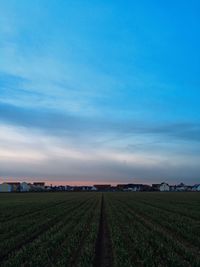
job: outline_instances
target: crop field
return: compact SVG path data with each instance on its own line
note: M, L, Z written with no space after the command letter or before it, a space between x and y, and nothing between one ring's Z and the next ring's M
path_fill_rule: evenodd
M0 194L0 267L10 266L14 267L21 266L45 267L58 266L102 267L161 266L178 267L191 266L200 267L200 193L141 193L126 192L100 193L87 192L67 193L62 193L6 193Z

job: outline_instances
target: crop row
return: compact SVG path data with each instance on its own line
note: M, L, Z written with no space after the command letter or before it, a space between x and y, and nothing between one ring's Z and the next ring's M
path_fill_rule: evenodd
M35 242L37 243L38 239L42 238L46 238L46 242L48 242L51 233L53 237L52 238L53 244L56 239L55 233L59 235L59 231L63 231L66 232L63 227L70 227L70 225L74 227L77 225L76 217L80 223L84 223L83 218L87 215L89 211L93 210L92 206L96 200L96 196L95 199L90 195L86 195L82 198L78 198L76 197L74 201L67 201L56 207L52 207L48 209L44 212L38 216L32 217L32 215L29 217L25 216L25 221L20 217L18 221L15 221L15 227L13 233L8 232L10 225L4 224L1 230L2 236L0 244L0 259L8 264L9 261L12 266L16 266L11 264L19 257L15 256L19 253L19 255L30 246L34 246ZM38 256L38 249L39 251L40 246L35 246L35 251ZM30 254L32 260L33 250ZM50 243L50 248L53 247Z
M23 193L25 194L0 194L0 215L1 213L0 219L0 223L6 222L7 223L8 221L15 220L21 217L30 216L31 214L35 214L34 215L38 212L40 212L44 211L49 208L60 204L66 202L75 200L76 202L77 196L74 194L68 194L67 196L63 194L53 193L55 194L28 193L30 194Z
M189 217L182 216L179 214L175 214L172 212L166 211L151 205L142 203L143 202L133 201L129 200L126 204L138 213L145 216L156 224L156 223L160 224L170 231L177 235L185 240L193 246L200 247L200 232L199 221L190 219ZM123 201L119 199L120 202L124 203Z
M94 255L94 243L96 239L98 224L98 220L100 200L99 198L91 199L83 205L74 209L73 213L69 214L63 214L62 220L50 228L44 233L24 246L14 254L10 254L9 257L2 266L28 266L52 266L91 266L87 263L92 263L92 259L91 255ZM84 257L80 256L84 253Z
M53 193L37 194L26 194L12 195L13 203L9 197L7 202L4 194L0 211L7 210L6 215L0 214L0 262L2 267L28 266L71 267L95 267L99 266L120 267L200 267L200 237L199 194L187 194L131 193Z
M159 223L151 222L150 215L148 218L141 215L141 209L139 213L136 208L137 203L131 201L131 196L122 202L121 196L117 195L107 195L107 214L110 224L110 228L115 258L115 266L192 266L200 266L200 260L197 251L190 250L189 248L184 246L176 239L176 235L172 235L162 226L161 228ZM157 216L159 218L158 213Z

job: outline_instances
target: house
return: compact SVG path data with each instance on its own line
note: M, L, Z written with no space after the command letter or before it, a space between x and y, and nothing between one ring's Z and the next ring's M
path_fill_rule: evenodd
M192 191L198 191L199 193L200 189L200 184L197 184L192 187Z
M118 184L116 187L117 190L120 191L128 191L132 192L145 191L150 191L152 190L151 186L143 184Z
M72 186L67 185L66 187L65 185L65 191L74 191L74 187Z
M96 188L97 191L109 191L111 189L111 185L109 184L98 184L100 185L97 184L92 187Z
M162 183L161 183L159 187L159 191L163 192L171 190L170 189L170 188L168 184L164 182Z
M176 185L170 185L170 191L172 192L176 191Z
M115 186L111 186L109 191L114 192L118 191L117 190L117 187Z
M82 186L81 189L83 191L91 191L92 190L92 186Z
M20 182L7 182L7 184L9 184L12 188L12 192L19 192L20 190Z
M128 191L134 191L132 192L141 191L142 184L127 184Z
M136 188L128 187L129 188L124 188L123 191L128 192L136 192L137 191Z
M186 191L187 191L191 192L193 187L194 186L188 185L186 187Z
M175 190L178 191L186 191L187 190L187 186L183 183L179 183L181 184L177 185Z
M84 188L88 191L96 191L96 188L93 186L87 186Z
M127 188L127 184L118 184L116 187L117 191L126 191L128 187Z
M26 183L27 182L22 182L20 185L20 191L22 192L26 192L30 191L31 187L30 184Z
M142 186L144 185L140 184L119 184L116 186L116 190L119 191L128 191L132 192L141 191Z
M149 185L143 184L141 185L140 186L140 191L151 191L152 189L153 188Z
M152 184L152 191L160 191L160 184Z
M1 185L0 183L0 192L12 192L12 186L10 184L6 183L2 183Z
M52 191L52 186L45 186L45 191Z
M65 186L60 185L58 186L57 187L57 191L65 191Z
M44 190L45 188L45 182L34 182L33 184L34 188L40 190Z
M97 191L97 188L94 186L92 186L91 189L91 191Z
M81 191L85 191L85 186L75 186L74 189L74 191L78 192Z
M128 191L136 192L139 191L143 191L143 186L145 185L141 184L127 184Z

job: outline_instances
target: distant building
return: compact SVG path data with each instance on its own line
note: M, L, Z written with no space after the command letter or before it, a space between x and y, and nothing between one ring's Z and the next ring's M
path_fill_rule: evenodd
M58 186L57 187L57 191L65 191L65 186L60 185Z
M192 191L193 186L189 185L186 186L186 191Z
M74 186L74 191L78 192L79 191L85 191L85 187L83 186Z
M33 184L34 188L44 190L45 188L45 182L34 182Z
M68 187L64 190L70 191L74 191L74 186L66 186Z
M166 183L164 182L160 184L159 189L161 192L169 191L170 189L169 185Z
M183 183L179 183L181 184L177 185L175 190L178 191L186 191L187 190L187 186Z
M176 185L170 185L170 191L172 192L176 191Z
M143 184L127 184L127 187L128 191L136 192L137 191L141 191L142 185Z
M85 186L85 190L88 191L96 191L97 189L93 186Z
M46 190L45 185L45 183L43 182L34 182L33 184L29 184L30 188L29 192L30 191L35 192L41 191L45 191Z
M117 187L115 186L111 186L110 189L111 192L116 192L117 191Z
M12 188L12 192L19 192L20 190L20 182L7 182L7 184L9 184Z
M92 190L92 186L82 186L82 191L91 191Z
M92 187L96 188L97 191L109 191L111 189L111 185L109 184L98 184L100 185L97 184Z
M0 183L0 192L12 192L12 186L10 184L6 183L2 183L1 185Z
M92 186L91 189L91 191L97 191L97 188L94 186Z
M140 187L140 191L152 191L152 187L149 185L142 184Z
M160 184L152 184L152 191L160 191Z
M197 184L192 187L192 191L198 191L199 193L200 189L200 184Z
M128 188L124 188L123 191L126 192L136 192L138 190L136 188L130 187L126 187Z
M128 188L127 184L118 184L116 187L117 190L120 191L126 190Z
M139 191L143 191L143 189L144 185L142 184L127 184L127 187L128 191L136 192Z
M97 191L97 188L94 186L77 186L73 187L73 190L76 191L87 191L85 192L92 191Z
M20 191L23 192L27 192L31 190L31 188L30 184L26 183L27 182L22 182L20 185Z
M119 191L128 191L132 192L145 191L151 191L152 189L150 185L140 184L119 184L116 186L116 190Z
M50 186L45 186L45 191L52 191L52 187Z

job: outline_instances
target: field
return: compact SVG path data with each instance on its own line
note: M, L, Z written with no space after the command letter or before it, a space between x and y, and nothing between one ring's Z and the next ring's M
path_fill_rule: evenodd
M0 194L0 266L32 266L36 267L43 266L65 266L100 267L114 266L118 267L141 266L181 266L200 266L200 193L80 193L22 193Z

